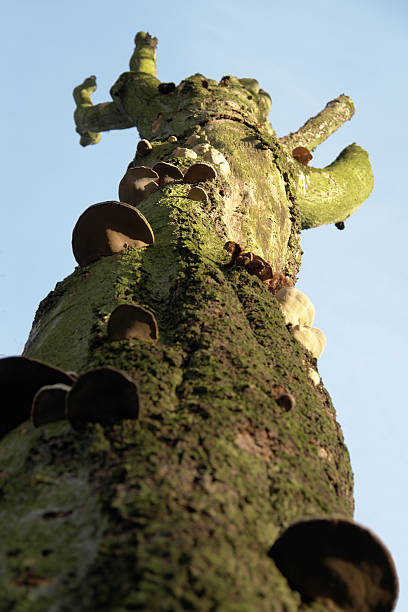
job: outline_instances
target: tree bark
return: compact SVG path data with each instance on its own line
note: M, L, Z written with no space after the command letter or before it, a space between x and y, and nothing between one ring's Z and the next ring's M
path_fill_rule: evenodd
M1 563L0 609L12 611L131 610L313 611L336 609L334 604L319 600L306 602L279 571L268 553L281 530L303 517L353 516L352 479L349 457L328 393L309 378L309 368L317 362L296 340L286 326L277 300L259 278L230 263L223 244L230 239L262 257L294 284L300 264L300 228L343 220L366 198L373 184L367 154L358 147L342 155L342 176L305 167L291 155L293 140L279 141L267 119L270 99L254 80L226 77L219 83L194 74L168 94L159 92L155 69L155 39L139 33L129 72L122 75L112 89L113 102L92 106L90 95L97 84L93 77L75 90L77 128L83 145L98 141L101 130L137 125L141 137L151 139L152 151L143 157L136 153L134 164L152 167L159 160L174 162L184 171L196 161L206 161L200 152L196 160L177 157L177 148L194 146L188 143L208 144L227 158L229 170L216 165L217 179L203 183L209 201L200 203L187 197L191 186L179 181L159 188L138 206L154 230L155 242L152 247L130 249L77 268L40 303L24 355L79 374L101 366L113 366L132 376L138 386L142 417L111 426L91 423L84 432L73 431L67 420L36 429L27 421L0 440L2 508L0 535L5 555ZM160 330L157 343L139 339L112 341L107 334L107 321L115 306L134 302L154 312ZM314 176L332 183L331 192L307 188ZM348 204L347 185L359 182L365 192ZM278 400L281 387L297 400L288 410ZM305 144L321 142L322 136L309 124ZM342 123L337 113L324 134Z

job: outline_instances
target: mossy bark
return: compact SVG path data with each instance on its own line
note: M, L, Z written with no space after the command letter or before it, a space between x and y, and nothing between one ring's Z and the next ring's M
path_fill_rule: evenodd
M315 516L353 516L352 477L347 450L328 393L308 379L308 367L315 362L286 329L278 303L258 278L228 264L224 243L231 238L270 261L274 269L295 280L300 262L300 216L293 196L296 179L285 152L265 118L260 96L251 80L233 90L217 83L217 89L230 93L207 99L211 85L197 74L183 87L195 92L181 111L156 129L152 152L136 163L152 166L159 159L171 159L175 146L182 146L193 131L227 157L231 172L205 184L208 204L188 199L188 184L170 184L146 198L139 207L155 231L155 246L129 250L76 270L41 302L24 355L79 373L103 365L112 365L131 375L138 383L142 410L141 419L109 427L90 425L84 433L75 433L65 421L36 430L27 421L0 441L1 473L1 513L0 609L16 612L124 610L165 611L321 611L335 608L328 601L304 602L297 591L292 590L267 553L281 530L299 518ZM160 336L157 343L139 340L109 341L106 322L116 304L135 302L156 314ZM276 400L275 385L282 385L297 399L294 407L286 412ZM248 105L230 113L236 96L247 97ZM180 141L172 145L166 140L173 128ZM181 168L193 162L176 158Z

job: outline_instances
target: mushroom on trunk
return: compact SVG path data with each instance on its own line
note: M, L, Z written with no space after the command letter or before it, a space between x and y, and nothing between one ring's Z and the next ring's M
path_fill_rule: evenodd
M310 600L330 599L342 610L366 612L390 612L394 607L398 592L398 579L390 553L378 538L367 529L350 520L331 518L323 518L300 521L290 526L276 541L269 553L280 571L285 575L292 587Z
M153 169L143 166L128 168L119 185L119 201L135 206L138 206L142 200L159 188L158 182L159 176Z
M65 419L65 405L67 393L70 391L71 386L62 383L58 383L53 385L45 385L38 390L33 399L31 411L31 417L33 425L36 427Z
M113 340L134 339L136 338L144 340L156 341L158 338L158 328L156 320L153 314L148 310L140 306L131 304L120 304L112 313L108 322L108 335Z
M139 400L137 387L134 381L127 375L115 368L108 366L92 370L80 376L75 382L66 399L66 416L74 430L81 430L89 423L100 423L106 425L117 423L125 419L137 419L139 415Z
M183 182L193 184L214 179L217 175L215 169L209 164L200 162L202 163L196 163L189 167L189 168L184 176Z
M2 413L0 423L0 438L30 417L33 398L41 387L58 383L62 383L69 386L73 383L74 378L62 370L48 365L40 361L23 357L7 357L0 360L0 383L2 390Z
M144 247L152 245L154 241L153 231L144 216L131 205L114 201L107 201L90 206L79 218L74 228L72 238L72 245L74 256L80 266L85 266L103 256L108 256L120 252L129 247Z
M183 174L180 169L176 166L172 164L165 162L158 162L153 169L159 176L159 185L160 187L164 186L169 183L179 180L183 180Z

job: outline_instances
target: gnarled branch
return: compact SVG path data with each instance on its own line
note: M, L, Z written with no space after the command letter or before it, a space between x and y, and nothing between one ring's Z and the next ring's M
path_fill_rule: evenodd
M341 127L346 121L351 119L354 113L354 105L352 99L343 94L337 98L329 102L323 110L314 117L310 118L297 132L288 135L279 139L280 143L291 151L298 146L303 146L310 150L314 149L331 135L335 131Z
M151 37L149 33L139 32L136 35L134 40L135 44L135 50L129 62L130 70L134 72L140 72L148 74L156 78L156 49L158 41L156 37Z
M85 146L99 142L100 138L100 132L115 129L122 129L137 126L137 118L139 114L139 107L147 105L156 93L159 82L156 77L156 53L157 39L144 32L139 32L135 37L135 49L129 62L130 71L121 75L110 91L113 101L99 104L94 106L91 99L91 95L96 89L96 76L86 78L83 83L74 89L73 94L77 107L74 114L77 132L81 135L80 144ZM128 91L132 91L130 109L127 103Z
M369 196L373 188L374 181L368 155L366 151L354 143L344 149L332 164L322 169L307 167L298 164L298 168L295 172L296 178L296 191L295 198L300 211L302 228L305 229L342 221L349 217Z

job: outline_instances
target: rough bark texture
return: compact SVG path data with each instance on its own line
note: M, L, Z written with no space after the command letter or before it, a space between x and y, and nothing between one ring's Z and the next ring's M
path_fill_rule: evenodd
M299 174L309 172L294 159L268 123L269 98L252 79L226 78L219 84L197 74L182 82L172 94L159 94L154 68L155 43L140 34L131 67L112 89L114 102L92 108L89 96L95 80L76 90L76 117L83 144L97 141L100 130L136 124L142 137L152 139L153 150L147 157L135 157L136 164L151 166L160 159L172 160L185 169L194 162L171 156L194 133L226 156L231 171L204 185L209 197L208 204L187 199L190 186L179 182L167 185L146 198L139 207L155 231L155 246L129 250L78 269L60 283L40 304L24 354L77 373L102 365L112 365L130 374L138 382L142 408L141 419L110 427L91 424L84 433L74 432L66 421L35 430L28 421L0 441L2 517L0 521L0 537L5 554L0 561L0 609L16 612L122 610L167 611L320 611L337 608L329 601L304 602L266 554L283 528L298 519L313 516L353 516L352 477L347 450L327 392L308 378L308 368L314 361L286 328L278 303L258 278L227 264L229 258L222 245L231 239L269 260L273 268L295 281L300 263L299 233L302 221L297 199ZM153 311L161 333L157 343L139 340L109 341L106 322L115 305L132 301ZM282 385L296 398L296 405L287 412L278 404L275 385ZM337 221L349 212L332 213ZM174 133L178 143L166 141Z

